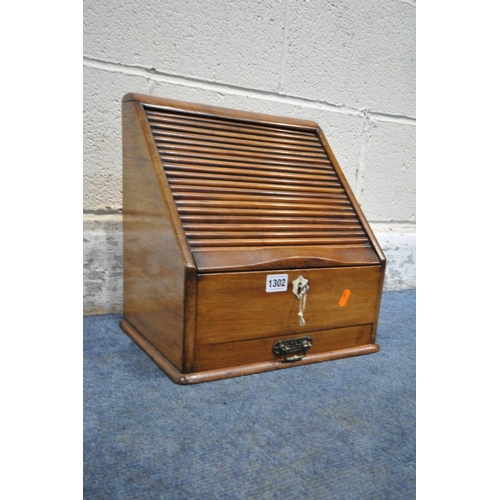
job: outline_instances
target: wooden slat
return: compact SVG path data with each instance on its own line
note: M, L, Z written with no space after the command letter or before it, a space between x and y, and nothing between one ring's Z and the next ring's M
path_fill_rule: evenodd
M366 237L324 238L317 238L309 236L306 238L295 238L291 237L285 238L269 238L264 242L260 239L243 238L239 239L235 238L221 239L213 240L209 239L199 240L190 240L190 245L194 247L218 247L239 246L243 247L248 246L256 246L260 247L264 245L277 246L324 245L335 244L361 244L366 241Z
M276 224L260 224L256 223L252 224L219 224L215 223L203 224L185 222L184 227L187 234L194 232L204 232L208 236L213 232L230 231L250 232L259 231L263 233L290 232L297 232L306 233L326 231L349 231L356 232L362 230L361 225L346 221L342 221L345 223L329 224L304 225L302 224L281 224L278 231Z
M281 191L300 192L301 194L307 192L311 193L334 194L345 194L345 191L340 187L321 186L323 187L298 185L287 183L278 184L271 182L245 182L237 183L234 178L226 180L221 179L197 178L193 176L177 177L169 176L168 181L174 191L177 186L187 190L192 185L199 185L202 181L206 186L208 190L211 187L225 187L244 188L258 190L271 190L276 192Z
M155 139L158 144L173 145L183 145L207 147L211 148L218 147L223 144L225 148L230 149L245 151L285 153L299 157L310 156L321 158L327 157L324 152L319 146L289 145L283 145L277 142L274 147L273 143L265 143L249 141L231 141L221 138L210 138L202 139L192 138L188 135L183 135L177 134L166 136L156 135Z
M211 158L215 157L220 158L226 158L237 161L237 160L246 159L250 161L268 161L272 160L295 164L305 163L324 165L330 165L326 156L319 156L304 154L289 154L282 151L278 154L275 150L261 151L250 151L241 149L222 147L212 147L198 146L194 147L190 144L183 145L167 144L165 149L159 149L160 152L171 156L183 156L194 157Z
M338 238L363 237L365 233L360 229L356 231L307 231L303 230L289 231L279 230L267 231L208 231L201 230L198 232L187 231L186 235L189 239L196 240L215 238L223 239L228 238L252 239L257 238L271 239L280 238L320 238L333 240Z
M181 215L210 215L231 213L232 214L261 216L270 215L291 216L295 215L300 216L325 217L339 217L352 215L354 213L351 207L346 207L341 210L308 210L302 209L299 211L291 209L259 208L261 209L242 207L237 208L219 207L190 207L182 206L177 208Z
M284 202L287 203L303 203L315 205L319 204L324 205L329 205L348 204L349 202L346 196L339 195L334 197L316 197L294 196L271 195L263 196L259 193L247 194L219 193L197 193L196 200L212 200L216 201L221 200L245 202L251 202L256 201L266 203ZM174 198L179 205L184 201L193 201L193 196L191 192L174 192Z
M164 164L164 167L167 172L197 172L210 175L215 174L227 174L233 176L251 176L271 178L275 179L279 181L283 179L288 180L295 179L299 181L318 181L330 185L332 180L331 176L311 173L272 171L268 169L260 168L238 168L222 166L208 165L199 164L195 165L190 165L186 164L182 165L170 163L169 165ZM341 184L337 183L338 187Z
M245 172L246 175L238 175L238 173L228 174L217 173L209 171L179 171L171 169L165 169L168 179L179 179L186 180L190 178L198 180L202 179L206 180L229 181L234 184L245 183L253 183L257 182L263 184L267 184L268 186L281 184L290 185L295 185L303 188L307 186L307 190L311 187L317 187L330 188L331 184L328 180L321 181L305 179L283 178L275 176L266 177L265 175L253 175L249 172Z
M329 190L324 192L317 190L313 192L296 190L289 191L281 189L275 189L255 188L243 186L225 186L201 184L197 184L190 182L188 186L178 183L169 183L174 196L180 194L188 192L192 197L200 197L207 193L212 194L220 194L226 196L233 194L242 194L258 196L263 198L276 196L287 197L293 197L298 196L309 199L316 199L327 200L336 197L340 197L345 198L346 196L340 186L336 191Z
M342 201L334 205L318 204L313 205L304 203L294 202L266 201L268 202L256 201L248 201L242 205L241 200L198 200L177 200L176 203L179 210L187 209L194 207L206 208L208 209L222 207L232 210L233 208L258 209L287 209L296 211L298 213L312 209L317 210L322 210L326 212L333 210L347 210L352 211L349 201Z
M276 172L302 172L311 174L328 175L330 179L338 182L338 179L331 169L320 165L316 165L305 162L296 163L271 160L265 162L257 160L253 161L246 158L244 162L240 157L237 161L232 161L227 158L206 158L201 156L197 157L193 155L189 156L179 157L168 155L163 151L159 150L160 156L165 167L178 165L182 166L187 165L224 166L229 167L255 169L259 168Z
M256 224L271 224L278 228L283 224L290 224L307 227L325 224L333 224L337 225L358 223L354 213L340 217L316 217L304 215L284 216L267 214L263 215L253 214L241 214L237 215L217 214L208 214L203 217L203 222L208 224L212 223L221 224L255 225ZM200 216L185 214L180 216L184 229L188 224L200 222Z

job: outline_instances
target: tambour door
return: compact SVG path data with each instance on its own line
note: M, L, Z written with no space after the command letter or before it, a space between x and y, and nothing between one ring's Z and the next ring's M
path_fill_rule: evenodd
M163 106L153 99L144 99L142 106L156 150L157 159L164 171L164 186L177 211L175 215L182 229L180 236L189 246L199 273L266 269L369 265L381 264L383 256L359 207L319 127L313 122L275 117L168 101Z

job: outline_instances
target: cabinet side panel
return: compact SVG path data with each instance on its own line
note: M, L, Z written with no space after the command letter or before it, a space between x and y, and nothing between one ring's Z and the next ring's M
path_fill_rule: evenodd
M340 166L322 130L318 128L317 132L321 142L345 190L348 197L349 198L363 228L367 234L375 251L376 252L381 263L385 266L386 259L382 249L379 244L357 200L354 195Z
M148 150L148 145L138 115L141 111L140 104L125 101L122 108L123 130L123 227L124 237L124 316L148 341L181 371L183 366L185 293L186 268L174 234L162 191L162 180L158 177Z
M380 311L384 281L385 273L386 262L385 256L381 266L381 271L379 281L376 310L376 315L373 328L372 330L371 339L372 342L375 342L378 326L378 322Z

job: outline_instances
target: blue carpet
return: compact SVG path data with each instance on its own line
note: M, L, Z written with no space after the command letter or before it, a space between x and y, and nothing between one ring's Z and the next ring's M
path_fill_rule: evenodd
M119 327L120 314L84 317L84 499L279 499L402 500L415 498L415 328L416 290L383 293L377 340L380 346L378 353L189 386L179 386L170 381Z

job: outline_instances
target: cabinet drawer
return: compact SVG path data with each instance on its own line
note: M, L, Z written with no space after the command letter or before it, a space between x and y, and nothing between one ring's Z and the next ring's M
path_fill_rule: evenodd
M195 371L203 371L271 361L284 362L283 357L273 353L273 346L277 341L301 338L303 334L297 334L286 337L282 335L269 338L225 343L214 345L200 345L195 348ZM372 343L371 337L372 325L359 325L350 327L318 331L308 333L312 340L312 346L307 352L304 359L306 362L308 357L317 354L365 345Z
M383 272L379 266L283 270L271 272L247 272L198 275L198 286L196 332L196 345L213 344L278 336L283 336L364 324L375 323L378 309L378 298ZM292 291L292 282L300 276L307 279L309 288L303 314L306 324L300 325L299 311L300 301ZM266 283L271 275L287 275L287 286L284 291L272 292L266 291Z

